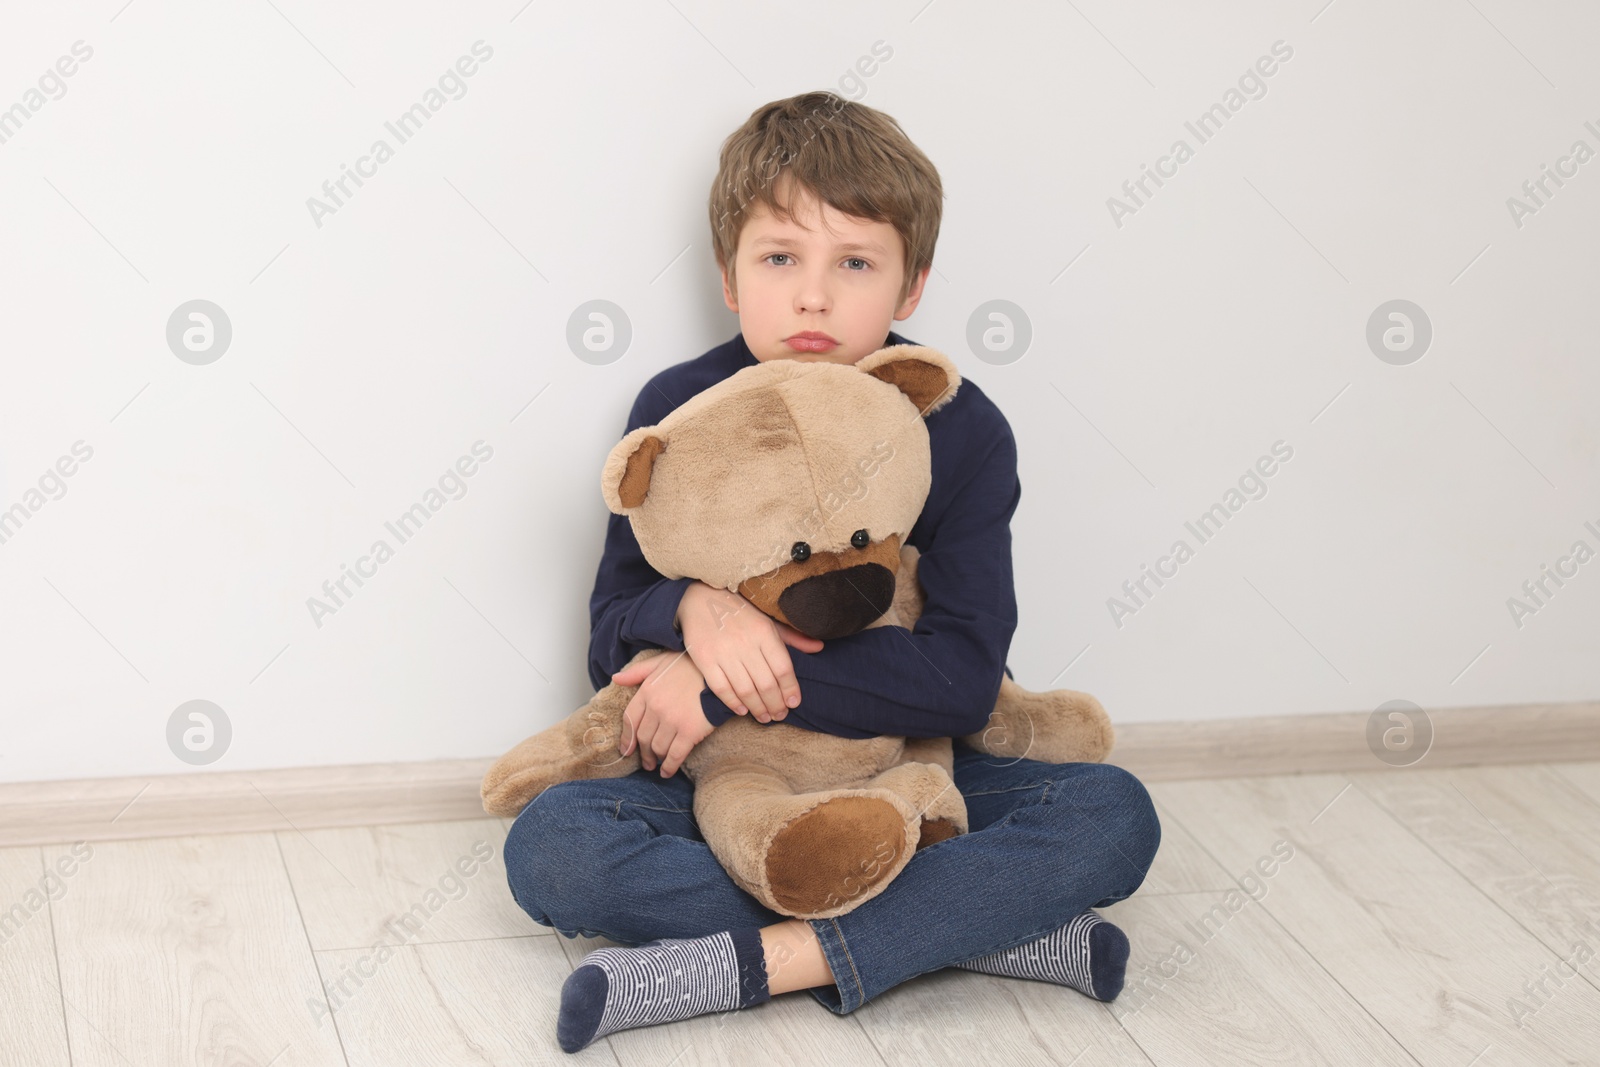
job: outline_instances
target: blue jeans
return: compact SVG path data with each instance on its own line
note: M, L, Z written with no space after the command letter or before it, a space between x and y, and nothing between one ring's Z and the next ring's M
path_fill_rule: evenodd
M956 740L954 778L968 807L970 832L920 849L883 892L839 917L810 921L836 982L809 991L835 1014L846 1014L911 977L1035 940L1087 910L1124 900L1141 885L1158 849L1161 828L1149 793L1130 772L1098 762L1060 764L987 756ZM623 778L566 782L546 790L519 813L507 836L503 857L513 898L535 921L569 936L600 936L632 947L659 938L697 938L740 927L773 925L790 918L765 908L731 880L702 838L692 815L693 784L680 772L667 779L641 769Z

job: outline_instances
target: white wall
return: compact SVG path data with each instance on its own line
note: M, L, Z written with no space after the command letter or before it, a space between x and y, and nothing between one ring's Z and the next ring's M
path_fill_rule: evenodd
M0 550L0 781L191 771L168 747L168 721L187 700L214 701L232 730L215 770L494 755L586 700L587 602L606 518L597 471L644 379L735 334L716 287L704 205L721 140L761 102L839 82L881 40L893 55L846 92L896 116L940 168L949 194L935 275L906 335L947 352L1002 407L1020 440L1023 498L1013 527L1022 622L1009 661L1024 685L1092 690L1122 722L1370 709L1397 697L1428 706L1592 699L1600 687L1600 562L1589 562L1519 627L1506 601L1580 539L1600 550L1594 312L1600 161L1592 160L1519 226L1506 201L1579 142L1600 151L1599 12L1587 5L1309 3L822 3L802 18L793 7L682 0L598 5L242 4L116 1L13 9L0 40L0 107L41 103L0 147L0 507L31 512ZM1137 613L1114 622L1106 601L1155 561L1278 440L1294 455ZM1368 348L1367 319L1395 298L1420 305L1434 333L1422 359L1394 366ZM196 298L215 302L232 325L231 345L214 363L191 366L167 344L168 318ZM632 344L607 366L580 361L565 341L573 310L601 298L625 309ZM480 440L493 454L408 544L384 530ZM406 144L384 129L480 40L493 54ZM1281 40L1293 53L1205 144L1185 128ZM1021 358L968 346L969 325L992 299L1018 305L1033 334ZM319 627L306 602L382 537L396 554ZM395 152L336 213L314 221L306 201L383 137ZM1115 222L1106 201L1183 138L1195 153L1133 213ZM55 100L27 94L79 40L91 49ZM54 500L27 495L79 440L91 451Z

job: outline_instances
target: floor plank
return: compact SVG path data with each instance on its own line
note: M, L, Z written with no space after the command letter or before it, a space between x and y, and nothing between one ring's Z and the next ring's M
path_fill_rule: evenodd
M1600 805L1600 762L1575 762L1549 765L1551 770L1571 783L1591 799Z
M1428 771L1405 775L1355 775L1354 782L1534 936L1564 959L1586 954L1595 957L1577 972L1588 983L1600 989L1600 805L1547 765Z
M1235 887L1231 892L1132 897L1101 911L1130 935L1128 985L1106 1009L1158 1067L1188 1067L1193 1064L1311 1064L1414 1065L1413 1059L1260 905Z
M74 878L70 891L52 906L74 1067L265 1065L276 1067L342 1067L344 1060L333 1028L317 1028L305 1004L322 990L276 840L270 832L100 843Z
M1231 876L1196 841L1159 799L1153 797L1161 827L1161 839L1155 860L1137 894L1142 896L1232 889L1235 885Z
M0 1004L4 1004L4 1022L0 1026L0 1046L6 1050L5 1062L49 1067L69 1067L69 1052L57 969L50 903L73 891L84 862L93 862L95 847L86 843L77 847L53 846L0 849L0 921Z
M1207 782L1165 783L1154 787L1198 840L1229 870L1248 872L1281 840L1294 849L1294 855L1261 880L1263 908L1421 1064L1582 1063L1593 1057L1600 1033L1600 992L1584 983L1570 982L1520 1026L1508 1003L1526 977L1538 978L1555 956L1343 775L1310 775Z
M502 856L506 829L498 818L450 822L277 832L311 942L316 951L364 947L377 944L432 943L551 933L550 929L532 922L510 896Z
M600 1041L577 1054L565 1054L554 1040L561 985L571 970L556 936L531 936L438 944L400 945L387 954L360 949L317 952L328 985L323 1017L331 1016L340 1031L350 1067L520 1067L535 1065L616 1064L609 1046Z
M947 968L918 976L887 991L852 1014L889 1064L899 1067L920 1067L925 1064L1032 1064L1083 1067L1098 1064L1149 1065L1150 1061L1101 1003L1070 989L1049 983L1009 979L955 968Z

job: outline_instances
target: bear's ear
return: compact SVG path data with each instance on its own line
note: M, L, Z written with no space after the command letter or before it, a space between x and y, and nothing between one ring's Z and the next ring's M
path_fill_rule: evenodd
M620 515L640 506L648 494L654 461L665 449L665 440L659 433L658 427L638 427L626 435L612 450L608 456L602 472L602 493L608 507L612 512Z
M962 380L951 359L931 348L909 345L894 345L870 354L854 364L858 369L900 389L917 407L924 417L936 411L952 400Z

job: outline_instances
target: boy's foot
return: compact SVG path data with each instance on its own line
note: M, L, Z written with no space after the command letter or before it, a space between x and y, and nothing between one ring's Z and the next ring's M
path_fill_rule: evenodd
M674 1021L710 1012L734 1010L770 1000L760 928L752 927L694 939L661 939L633 948L602 948L587 954L563 985L557 1030L558 1043L565 1052L577 1052L599 1038L623 1029Z
M1129 949L1128 938L1118 927L1091 911L1087 911L1052 933L1031 942L962 963L957 966L990 974L1047 981L1070 986L1096 1000L1113 1001L1123 988Z

